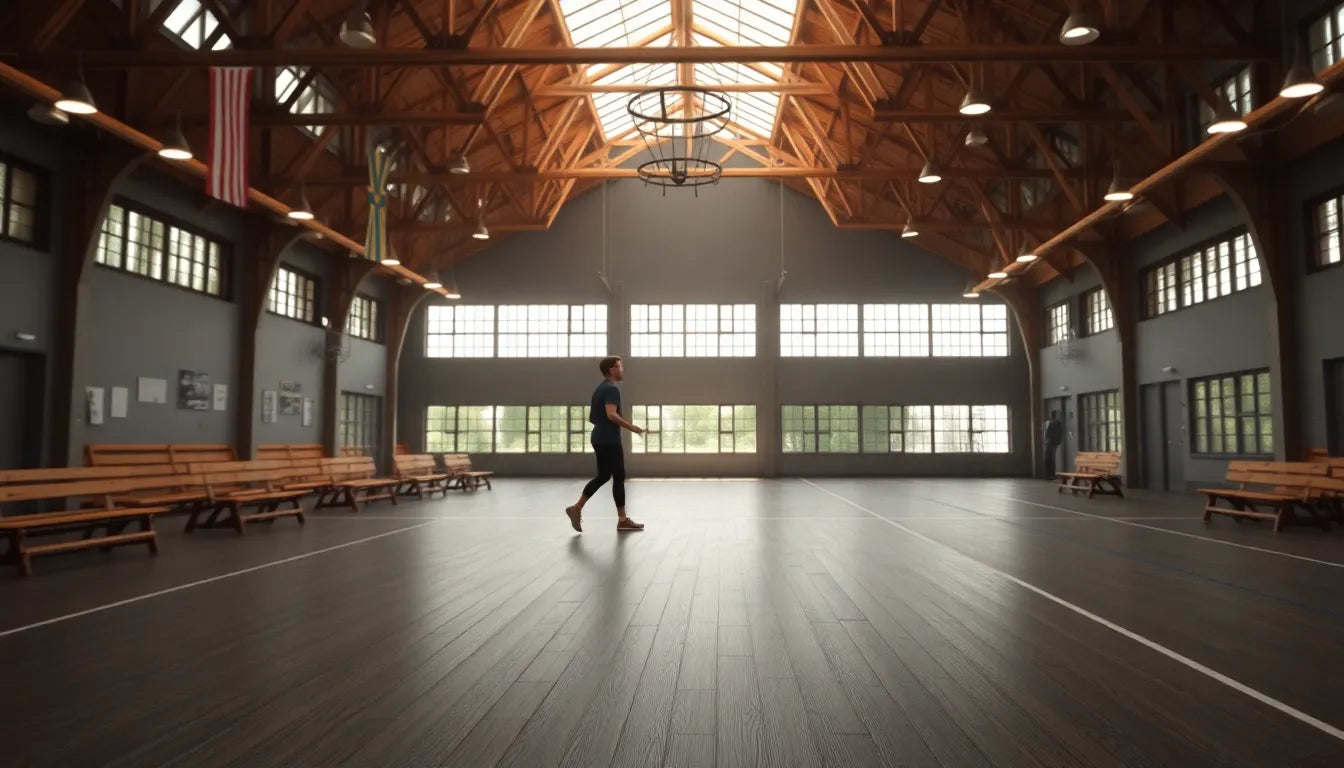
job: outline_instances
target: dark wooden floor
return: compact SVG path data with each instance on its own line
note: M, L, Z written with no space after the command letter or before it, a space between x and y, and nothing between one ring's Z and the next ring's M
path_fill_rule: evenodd
M1344 531L1293 530L1282 534L1223 518L1205 527L1195 497L1070 500L1043 483L1013 480L666 481L631 484L631 512L650 530L617 537L606 493L589 506L583 535L572 534L561 511L579 488L577 481L503 479L494 490L435 502L314 515L305 529L285 520L238 539L224 530L181 535L178 520L163 520L163 553L156 561L131 550L42 559L34 579L0 578L0 766L710 766L1180 766L1342 766L1344 759Z

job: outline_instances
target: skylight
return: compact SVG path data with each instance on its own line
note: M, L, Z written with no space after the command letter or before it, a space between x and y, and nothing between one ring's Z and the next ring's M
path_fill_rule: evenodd
M560 7L575 47L671 46L674 32L670 0L560 0ZM740 45L757 46L780 46L789 44L798 0L691 0L691 44L698 46ZM669 64L628 65L613 69L599 66L589 67L588 74L595 84L630 84L639 88L663 85L778 84L783 70L776 64L698 64L693 67L693 83L679 83L677 67ZM779 106L780 94L768 92L729 92L732 122L742 130L729 129L734 133L748 132L766 140L771 136ZM606 140L612 140L632 132L634 126L625 109L631 93L599 93L592 96Z
M193 49L200 49L208 42L220 24L214 14L202 6L198 0L182 0L162 23L163 27L174 36ZM227 34L221 33L211 45L211 50L221 50L230 48L232 42Z

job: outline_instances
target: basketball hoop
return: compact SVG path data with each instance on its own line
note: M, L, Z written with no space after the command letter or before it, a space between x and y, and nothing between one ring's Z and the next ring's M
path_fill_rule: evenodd
M690 86L663 86L636 93L627 101L627 111L652 157L637 168L638 176L647 183L664 187L697 187L718 182L722 175L722 165L706 157L712 137L723 131L728 122L731 104L725 94L707 89Z

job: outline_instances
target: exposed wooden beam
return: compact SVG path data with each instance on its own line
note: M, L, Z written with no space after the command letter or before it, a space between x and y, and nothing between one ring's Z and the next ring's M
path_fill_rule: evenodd
M702 87L710 90L731 93L766 93L823 96L834 96L834 90L826 84L797 82L799 83L696 83L697 87ZM538 87L533 93L535 98L550 97L576 97L604 93L634 93L647 90L654 87L646 83L616 83L612 84L558 84Z
M87 0L57 0L49 5L49 9L40 23L29 39L27 47L34 51L44 51L70 22L84 5Z
M880 122L935 123L964 123L972 125L979 123L1003 123L1008 122L1037 124L1044 123L1127 123L1136 121L1135 115L1128 111L1074 110L1067 109L1055 110L996 110L982 116L968 117L954 110L929 110L907 109L896 110L876 109L873 113L873 119ZM1174 117L1160 115L1144 114L1144 118L1151 122L1174 120Z
M478 125L484 122L484 112L455 112L445 111L387 112L362 109L356 112L342 112L299 114L287 112L254 112L250 124L259 127L288 126L338 126L361 125L429 126L452 125Z
M1269 61L1275 53L1255 46L1156 44L1069 46L996 43L910 46L860 46L843 44L767 46L618 47L590 48L534 47L454 49L377 48L360 50L338 47L269 49L185 50L110 50L51 53L20 53L11 57L11 65L26 68L69 67L81 60L88 69L167 68L186 66L312 66L353 68L571 64L868 62L965 64L971 62L1142 62Z

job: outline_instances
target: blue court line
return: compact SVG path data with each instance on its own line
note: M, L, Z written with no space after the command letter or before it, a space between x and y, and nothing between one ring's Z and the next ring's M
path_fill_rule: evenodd
M1005 516L993 515L966 508L937 499L912 495L913 497L995 520L1031 531L1046 536L1067 541L1077 545L1158 568L1178 573L1214 584L1239 590L1269 600L1279 602L1319 614L1344 619L1344 612L1264 591L1256 588L1225 580L1169 563L1098 545L1066 535L1043 530L1014 520Z

